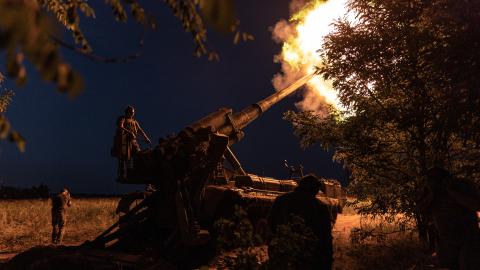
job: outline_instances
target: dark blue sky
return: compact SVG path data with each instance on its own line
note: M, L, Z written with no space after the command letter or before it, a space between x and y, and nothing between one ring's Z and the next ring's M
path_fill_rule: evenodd
M134 62L123 64L107 64L94 62L65 50L64 55L83 76L86 84L84 91L75 100L54 91L53 86L42 82L34 70L30 68L28 84L21 89L11 84L6 85L17 90L14 100L7 114L14 126L28 141L26 153L20 154L14 145L0 141L0 180L4 185L27 186L45 183L55 190L63 186L69 186L73 192L110 193L123 191L129 188L115 182L116 162L109 154L117 117L122 114L125 106L130 104L136 107L137 119L153 140L176 131L222 106L231 107L236 111L273 93L271 78L281 67L273 62L273 56L280 51L280 45L272 42L270 29L279 19L288 18L288 0L243 0L237 1L237 16L241 19L242 29L255 35L255 41L233 46L231 37L209 31L210 42L220 55L220 62L210 62L205 59L192 57L193 47L191 36L183 31L180 24L161 0L150 6L150 10L154 9L159 22L157 30L147 32L142 56ZM283 101L245 129L246 137L232 148L248 172L282 178L287 177L287 172L283 167L283 160L303 164L307 172L315 172L320 176L344 179L345 175L338 164L333 163L330 155L316 146L305 151L301 149L289 123L281 118L287 109L294 109L294 102L300 100L298 95ZM142 30L138 25L115 23L108 9L102 4L97 7L97 19L92 23L84 24L85 32L97 54L108 56L124 56L136 51Z

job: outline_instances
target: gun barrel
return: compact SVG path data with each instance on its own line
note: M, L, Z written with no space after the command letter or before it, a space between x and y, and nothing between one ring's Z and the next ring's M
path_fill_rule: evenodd
M310 74L301 78L285 88L256 103L249 106L243 110L239 112L235 113L231 116L231 120L233 123L225 125L220 128L219 132L226 135L230 135L235 129L239 130L245 127L257 118L263 113L271 107L289 95L296 91L308 82L315 74Z
M310 74L301 78L293 83L287 87L268 97L264 99L257 103L257 104L261 109L263 114L263 112L264 112L287 96L291 94L296 91L310 80L315 74Z
M233 113L231 108L222 108L193 123L187 127L187 130L195 131L201 128L210 127L213 131L230 137L238 131L244 128L271 107L306 84L315 74L310 74L301 78L285 88L256 103L249 106L239 112Z

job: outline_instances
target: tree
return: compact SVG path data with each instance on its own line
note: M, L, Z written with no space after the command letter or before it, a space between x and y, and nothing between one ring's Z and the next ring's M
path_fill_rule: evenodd
M386 0L380 1L358 0L349 2L349 9L357 14L357 20L352 22L342 19L335 23L335 30L326 37L325 45L320 52L325 65L317 70L324 78L332 80L333 86L339 93L340 100L350 112L333 112L324 119L310 112L302 113L288 112L284 117L292 122L295 132L305 147L319 142L322 147L335 149L334 159L343 164L351 173L350 191L366 204L358 205L361 212L372 214L404 214L408 218L415 218L421 228L422 216L417 207L417 201L424 186L428 167L441 166L450 170L458 181L465 180L480 183L480 128L477 123L480 118L480 56L477 52L480 48L480 7L476 1L434 0L425 1L417 0Z
M0 51L6 55L6 75L11 79L15 79L18 85L24 85L27 80L27 71L24 65L24 61L29 61L36 69L45 81L54 83L58 91L74 96L78 94L83 87L82 79L79 73L61 58L61 48L67 48L83 55L88 58L103 62L121 62L130 61L138 57L139 53L123 58L110 58L96 55L81 27L81 19L95 19L95 9L89 5L88 0L0 0ZM194 54L198 57L207 55L210 60L218 60L218 54L208 45L206 24L219 31L230 32L234 33L234 43L253 39L252 35L239 31L239 24L234 15L234 0L164 0L165 4L169 7L181 23L185 31L191 33L195 47ZM132 18L138 23L147 28L155 29L156 21L142 6L139 0L104 0L105 4L111 7L115 20L119 22L128 22L130 13ZM4 113L7 105L4 110L0 111L0 127L9 127L10 125ZM62 34L66 32L70 33L73 38L73 45L63 40ZM0 100L10 101L12 95L4 96ZM18 133L14 132L9 135L17 135L21 137ZM3 82L3 75L0 71L1 78ZM22 139L22 146L26 142ZM144 44L142 39L139 43Z
M0 140L7 139L15 143L21 152L25 151L25 146L26 142L24 138L16 131L12 129L8 120L4 114L7 110L8 107L11 102L14 95L14 91L3 89L2 85L5 79L0 73Z

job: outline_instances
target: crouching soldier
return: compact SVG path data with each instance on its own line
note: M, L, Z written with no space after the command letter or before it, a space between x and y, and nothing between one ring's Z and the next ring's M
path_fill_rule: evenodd
M71 199L70 192L65 187L61 192L57 194L52 197L52 207L51 211L52 217L52 244L61 244L64 234L65 227L66 221L66 209L71 206Z

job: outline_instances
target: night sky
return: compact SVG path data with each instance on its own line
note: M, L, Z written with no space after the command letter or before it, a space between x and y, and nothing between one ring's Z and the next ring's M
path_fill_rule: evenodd
M173 132L178 132L185 126L222 107L230 107L237 111L273 93L271 79L281 68L273 62L273 56L280 51L280 46L272 40L269 28L282 18L288 18L288 0L245 0L237 2L237 15L241 20L242 29L254 35L256 41L234 45L231 37L209 31L210 43L220 55L220 62L210 62L205 58L194 58L191 36L183 31L179 22L162 1L156 1L147 8L154 12L159 21L157 31L147 31L142 56L135 61L125 64L108 64L92 61L69 51L64 51L65 58L83 75L86 85L84 91L74 99L56 92L53 86L40 80L33 68L29 69L29 81L25 87L18 87L11 82L5 85L18 91L6 115L13 125L27 140L27 151L20 154L14 145L4 141L0 141L0 184L15 186L29 186L45 183L54 191L64 186L70 187L73 193L120 193L133 187L115 183L116 171L116 160L110 156L116 120L123 113L125 106L131 104L136 108L136 117L153 142ZM294 103L302 98L298 95L283 100L245 129L246 137L232 148L244 167L248 172L285 179L289 175L283 165L284 158L293 164L302 163L306 172L314 172L320 176L336 178L345 182L346 175L338 164L332 163L331 154L322 151L318 145L304 151L300 148L298 139L293 135L290 123L282 119L282 114L289 109L295 109ZM83 28L96 54L112 57L129 55L137 50L142 28L135 23L125 24L115 23L109 9L103 3L95 6L98 18L93 22L84 20Z

